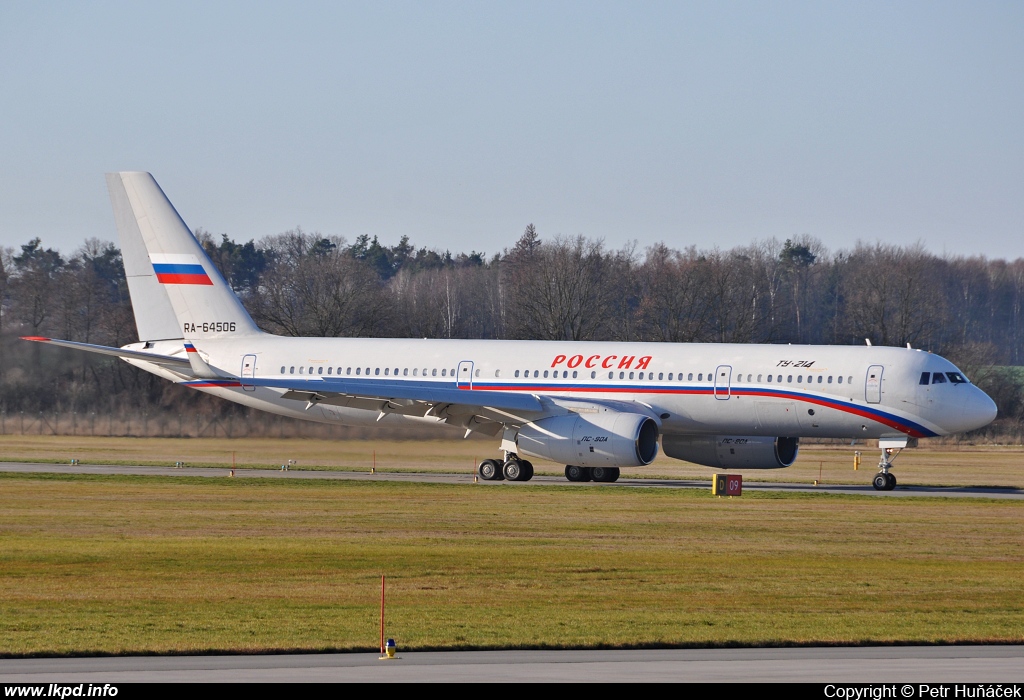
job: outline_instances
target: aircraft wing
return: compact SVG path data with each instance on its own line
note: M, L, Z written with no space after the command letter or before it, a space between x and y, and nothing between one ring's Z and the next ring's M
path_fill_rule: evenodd
M307 378L247 378L240 381L247 386L269 387L287 390L281 398L306 401L307 408L317 404L343 406L380 411L381 418L388 413L435 417L453 425L475 431L496 434L502 423L520 423L528 421L545 411L547 407L537 395L463 388L431 382L402 380L398 381L365 380L359 381L337 378L311 377Z
M32 336L27 336L20 339L28 341L46 343L51 345L85 351L109 356L142 360L188 374L192 374L190 362L186 357L178 357L128 349L84 343L80 342Z

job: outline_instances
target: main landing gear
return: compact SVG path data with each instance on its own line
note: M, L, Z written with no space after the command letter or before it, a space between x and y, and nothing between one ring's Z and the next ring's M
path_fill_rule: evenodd
M895 489L897 484L897 479L890 471L892 463L902 450L902 448L895 448L887 447L882 450L879 466L879 472L873 479L872 484L875 489L881 491L891 491Z
M529 481L534 476L534 469L531 462L521 459L516 455L510 454L504 462L493 459L488 459L481 462L477 469L479 477L486 481L499 481L503 480L514 481Z
M565 476L571 482L586 482L591 481L598 482L611 483L617 481L620 475L620 468L608 467L583 467L572 465L567 465L565 469Z

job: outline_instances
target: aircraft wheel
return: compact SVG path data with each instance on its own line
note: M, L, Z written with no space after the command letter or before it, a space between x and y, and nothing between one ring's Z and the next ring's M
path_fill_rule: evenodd
M605 483L613 483L618 480L620 473L619 468L608 468L596 467L591 469L593 477L593 481Z
M619 478L619 468L612 468L596 467L591 469L593 481L607 483L613 483Z
M897 480L894 474L887 474L887 483L886 490L891 491L895 489L897 484Z
M523 472L523 476L521 478L522 481L528 481L532 479L534 475L534 467L530 461L524 460L520 460Z
M502 466L497 460L489 459L481 462L478 468L478 473L481 478L488 481L503 480L504 476L502 472Z
M505 480L512 481L524 481L523 477L525 474L522 463L519 461L514 459L510 459L503 464L502 471Z
M873 478L872 484L875 489L880 491L888 489L889 480L885 473L880 472Z
M582 482L587 480L587 471L585 468L573 465L567 465L565 469L565 475L568 481L573 482Z

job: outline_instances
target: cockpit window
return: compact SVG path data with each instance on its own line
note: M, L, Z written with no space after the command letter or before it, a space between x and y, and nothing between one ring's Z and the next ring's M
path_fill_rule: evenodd
M957 372L946 372L946 376L948 377L950 382L954 384L967 383L966 378L961 374Z
M930 379L931 375L930 372L923 372L920 379L919 384L922 385L927 385L930 383Z
M939 372L935 372L933 375L933 384L937 384L946 383L946 378L943 374Z

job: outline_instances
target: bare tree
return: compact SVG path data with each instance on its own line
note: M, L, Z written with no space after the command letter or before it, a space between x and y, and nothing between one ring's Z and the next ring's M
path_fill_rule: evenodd
M556 340L586 340L598 338L608 328L615 290L604 278L610 266L601 242L588 240L581 236L571 239L557 238L549 243L539 243L531 225L503 264L509 291L508 327L511 337Z
M880 345L903 345L932 346L937 330L943 326L945 319L945 305L936 271L939 266L936 259L918 245L908 248L878 244L873 246L859 244L850 257L845 282L848 292L846 310L849 332L854 341L867 338Z

